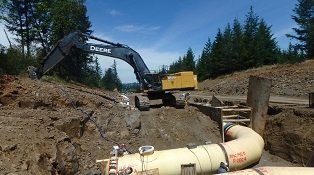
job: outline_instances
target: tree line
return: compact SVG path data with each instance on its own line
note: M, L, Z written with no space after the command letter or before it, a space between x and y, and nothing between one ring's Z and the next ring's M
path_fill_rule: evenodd
M169 72L172 73L182 71L193 71L198 74L198 79L203 80L221 75L264 65L280 63L291 63L313 58L314 54L314 36L313 32L314 24L314 2L311 0L299 0L293 11L292 19L297 23L298 27L294 28L295 34L286 36L299 42L296 44L290 44L286 50L280 49L269 25L250 8L243 23L236 18L222 29L219 28L214 39L209 38L204 47L200 56L196 60L192 49L188 48L187 53L169 66ZM87 11L84 0L2 0L0 3L0 22L4 23L7 30L15 36L15 44L8 48L0 45L0 74L19 74L25 71L27 66L32 65L39 65L46 54L51 50L55 43L69 33L76 31L80 31L84 33L91 34L91 23L87 15ZM116 65L115 61L111 67L104 71L104 77L98 62L98 58L89 54L83 54L78 51L74 51L49 73L58 76L67 80L72 80L94 86L106 88L111 90L116 88L120 90L122 86L116 70ZM166 68L164 66L161 73L167 73Z
M205 45L199 58L195 61L195 57L191 48L188 49L187 53L169 66L169 72L171 73L181 71L194 71L198 76L198 80L203 80L234 72L265 65L281 63L293 63L302 61L305 59L312 59L314 55L314 37L313 33L314 23L314 17L313 13L314 7L314 1L308 0L299 0L293 11L292 19L298 24L299 28L293 28L296 34L297 35L288 35L286 36L300 41L292 46L291 42L286 50L280 49L269 25L253 11L253 7L251 7L243 24L242 25L236 17L231 25L229 22L223 30L219 29L213 41L209 38Z
M0 44L0 74L19 74L25 71L27 66L32 65L39 65L42 60L58 41L71 32L80 31L87 34L91 34L91 23L87 15L87 10L85 4L85 0L2 0L0 3L0 22L4 23L7 30L15 36L14 40L17 44L7 48ZM112 88L105 83L107 75L103 76L98 62L98 58L92 55L80 52L75 50L57 65L49 74L58 76L66 80L72 80L94 86L108 88ZM105 71L105 73L113 74L115 81L119 83L119 78L116 72L116 64Z

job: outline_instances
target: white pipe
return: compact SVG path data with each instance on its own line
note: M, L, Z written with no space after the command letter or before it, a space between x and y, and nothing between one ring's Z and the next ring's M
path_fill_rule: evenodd
M228 174L237 175L314 175L314 168L306 167L261 167L257 168L249 169L244 170L226 173L223 173L223 175L230 175Z
M138 153L126 155L119 157L112 157L107 165L107 172L117 173L118 172L123 174L128 170L133 169L133 174L144 171L153 171L157 172L161 175L166 174L181 174L181 166L184 165L195 164L196 174L207 173L216 173L219 167L221 162L226 162L231 170L239 170L259 161L263 150L264 142L262 138L250 128L244 127L239 125L235 125L224 123L224 129L227 140L229 138L236 140L223 143L198 146L194 148L182 148L158 151L141 155Z

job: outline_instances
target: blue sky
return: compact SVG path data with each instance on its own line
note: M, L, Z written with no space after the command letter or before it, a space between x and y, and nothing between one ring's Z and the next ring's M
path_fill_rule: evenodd
M153 1L143 0L87 0L88 15L93 25L94 35L111 41L123 43L128 45L140 53L150 70L156 70L163 64L168 65L186 53L187 50L190 46L194 52L196 59L199 56L208 38L214 39L217 32L218 28L224 28L228 22L232 23L235 17L241 21L245 21L245 16L252 5L255 13L266 21L268 25L272 25L272 31L277 40L280 47L287 48L289 41L285 34L292 32L291 28L296 26L295 22L291 19L292 11L297 0L203 0L158 0ZM118 74L123 82L135 82L136 80L131 67L122 61L117 60L117 66ZM107 68L113 63L113 59L104 57L104 59L100 59L101 65Z
M292 11L298 0L203 0L120 0L86 0L87 14L92 24L93 35L114 42L126 44L137 51L141 55L150 70L156 70L162 65L168 65L186 53L187 49L191 47L197 59L209 37L213 41L219 27L223 29L228 22L232 23L234 18L238 18L242 23L245 19L245 17L251 5L253 9L257 15L265 20L267 24L272 26L271 29L280 47L286 49L290 40L284 35L292 32L292 28L296 27L296 23L291 19ZM135 76L131 67L122 61L117 60L117 68L120 79L125 83L136 82ZM108 68L113 62L114 58L99 56L102 69ZM7 45L2 29L1 28L0 35L1 38L0 43Z

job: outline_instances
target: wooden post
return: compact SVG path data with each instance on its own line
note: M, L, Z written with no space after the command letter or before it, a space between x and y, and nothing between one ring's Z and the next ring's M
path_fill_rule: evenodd
M266 124L268 107L270 95L271 87L271 80L266 78L258 77L254 76L250 76L249 81L249 85L247 97L247 103L252 109L252 129L262 136L263 138L265 125Z
M309 94L309 106L310 108L314 108L314 92L310 93Z

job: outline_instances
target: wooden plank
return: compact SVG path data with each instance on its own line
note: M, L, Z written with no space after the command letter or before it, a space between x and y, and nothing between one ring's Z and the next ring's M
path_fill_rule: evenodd
M228 108L226 109L233 108L237 108L239 107L235 105L233 106L226 106L216 107L214 108L221 109L225 109Z
M227 122L249 122L252 120L248 119L225 119L222 121Z
M245 108L241 109L220 109L225 112L228 111L236 111L234 112L241 111L251 111L251 109L249 108Z
M224 118L230 118L240 117L244 118L242 116L238 115L225 115L221 117Z

